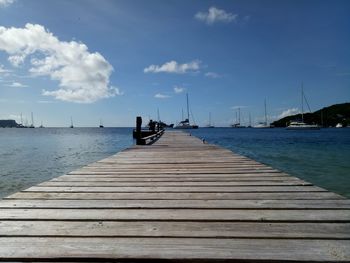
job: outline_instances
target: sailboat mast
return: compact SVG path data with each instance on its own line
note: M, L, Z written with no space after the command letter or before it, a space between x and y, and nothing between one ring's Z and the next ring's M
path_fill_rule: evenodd
M238 108L238 117L239 115L238 120L239 125L241 123L241 119L240 116L241 118L240 112L240 108Z
M157 108L157 113L158 122L159 124L160 120L159 108Z
M187 103L187 118L189 122L189 104L188 93L186 93Z
M31 112L31 126L35 127L34 126L34 121L33 116L33 112Z
M302 107L302 113L301 111L302 122L304 122L304 118L303 114L304 112L304 108L303 104L304 98L303 86L303 82L302 81L301 88L301 99L302 105L301 103Z
M209 112L209 127L211 124L211 112Z
M249 125L251 128L251 113L249 111Z
M264 104L265 118L265 125L267 125L267 112L266 103L266 99L264 100Z

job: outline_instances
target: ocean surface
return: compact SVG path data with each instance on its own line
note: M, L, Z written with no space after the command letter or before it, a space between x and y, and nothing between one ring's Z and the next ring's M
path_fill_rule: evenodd
M189 131L194 135L204 139L208 142L219 145L293 175L337 193L350 198L350 128L338 129L323 129L316 131L290 131L283 129L263 129L202 128ZM116 153L134 144L132 137L132 128L76 128L72 129L66 128L48 128L38 129L0 129L0 197L3 197L41 182L45 181Z

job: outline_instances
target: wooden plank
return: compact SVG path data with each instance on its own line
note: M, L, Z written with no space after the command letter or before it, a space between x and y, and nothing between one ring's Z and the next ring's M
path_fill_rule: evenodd
M0 215L0 220L53 220L144 220L149 220L172 221L176 220L199 221L286 221L291 222L295 221L302 222L350 222L350 210L330 210L326 209L314 210L305 209L293 210L250 209L236 209L232 210L226 209L216 209L214 214L211 209L194 209L189 213L188 209L43 209L39 208L35 209L11 209L3 208Z
M51 237L99 237L177 237L226 238L273 238L284 239L288 238L313 239L350 239L350 223L321 223L317 224L311 223L263 223L245 222L178 222L144 221L37 221L0 221L0 237L8 236L19 237L32 236Z
M42 186L35 186L24 190L24 191L29 192L100 192L111 192L138 193L136 192L145 193L154 193L158 192L171 193L183 193L187 192L194 193L225 193L252 192L256 193L269 192L323 192L327 191L319 187L311 186L232 186L228 187L224 186L206 187L203 186L199 187L186 187L188 186L178 187L173 186L168 187L162 186L156 187L148 187L144 186L138 187L120 187L116 186L112 187L107 186L105 187L95 187L91 186L87 187L83 186L73 186L69 187L63 186L54 186L50 187Z
M228 177L230 176L225 177L221 176L217 177L175 177L171 176L157 177L107 177L100 175L93 176L75 175L70 175L66 176L60 176L49 181L52 182L77 182L81 181L90 182L122 182L139 183L143 182L147 183L158 182L174 182L178 183L185 182L244 182L274 182L278 181L285 182L306 182L296 178L284 176L254 176L246 177L248 176L238 177L240 176Z
M0 208L60 208L64 209L69 208L140 208L169 208L196 209L200 208L204 209L331 209L350 209L350 200L345 199L327 200L318 199L314 200L248 200L107 200L69 200L41 199L37 200L25 199L7 199L0 201Z
M63 238L55 237L37 238L33 237L21 238L16 237L12 238L0 238L0 252L3 260L34 259L46 259L50 258L69 259L93 259L136 260L140 259L147 260L165 259L172 260L177 260L183 262L203 259L209 262L227 260L233 260L270 261L274 260L285 261L306 261L313 262L324 261L345 262L350 260L350 240L310 240L266 239L237 239L177 238Z
M344 199L341 196L330 192L290 192L248 193L243 192L237 193L103 193L99 192L93 193L78 193L68 192L64 193L48 192L19 192L6 197L6 199L65 199L70 200L79 199L89 199L94 200L103 199L114 200L112 199L123 200L187 200L201 200L199 199L208 200L249 200L254 199L259 200L293 200L316 199Z
M49 181L36 185L42 187L59 187L63 186L70 187L68 186L89 187L201 187L212 187L219 186L217 187L240 186L297 186L310 186L312 184L301 181L246 181L226 182L228 181L220 182L215 181L211 182L149 182L116 182L106 181L108 182L95 181L91 182L81 179L81 181L70 181L66 182L62 181Z

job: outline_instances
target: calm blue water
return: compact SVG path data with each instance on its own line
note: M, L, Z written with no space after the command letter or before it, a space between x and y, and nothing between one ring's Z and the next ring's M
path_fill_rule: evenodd
M204 128L190 131L192 134L201 138L205 138L208 142L223 146L235 152L246 156L303 179L317 185L350 198L350 128L337 129L333 128L317 130L293 131L280 128L270 129L244 129L218 128L212 129Z
M66 128L47 128L43 129L0 129L0 198L38 183L58 176L95 161L102 159L132 145L132 128L76 128L72 129ZM191 133L210 142L224 147L267 164L337 193L350 197L350 129L325 129L317 131L289 131L282 129L242 129L220 128L211 129L201 128L197 130L192 130Z
M2 129L0 131L0 198L43 181L45 181L76 169L87 164L104 158L128 147L133 144L132 133L132 128L76 128L72 129L68 128L20 129Z

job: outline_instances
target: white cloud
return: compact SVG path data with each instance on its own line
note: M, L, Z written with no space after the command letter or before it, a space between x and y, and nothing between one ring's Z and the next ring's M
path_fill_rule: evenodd
M230 109L235 110L239 109L248 108L248 106L231 106Z
M30 63L31 67L29 71L33 76L49 76L51 79L59 82L59 88L55 90L43 90L43 95L52 96L59 100L82 103L91 103L103 98L110 97L121 94L118 88L111 87L109 84L109 78L113 70L113 68L105 58L99 52L90 53L87 46L81 42L71 41L69 42L61 41L42 26L37 24L26 24L24 28L10 28L0 27L0 49L9 54L8 60L14 66L19 66L25 62L27 57L30 57Z
M284 110L281 114L276 117L279 119L292 115L294 115L300 113L299 109L297 108L292 108L290 109Z
M207 72L206 74L205 72L205 76L211 78L219 78L222 76L217 73L213 72Z
M211 25L218 22L228 23L236 20L238 16L239 15L235 14L229 13L222 9L219 9L215 7L210 7L208 11L209 12L198 12L195 16L196 19L200 21L202 21L208 24L209 25Z
M177 94L181 93L185 91L185 88L178 86L174 86L174 92Z
M184 74L190 72L197 72L200 68L200 63L202 63L198 60L196 60L186 63L182 64L178 64L175 60L167 62L160 66L158 65L151 65L144 69L144 73L161 73L159 72L171 73Z
M28 87L28 86L19 82L14 82L8 85L6 85L10 87L21 88Z
M168 95L163 94L159 93L158 93L156 94L155 94L154 98L163 99L170 98L170 96Z
M0 0L0 9L2 7L6 7L14 3L16 1L14 0Z

